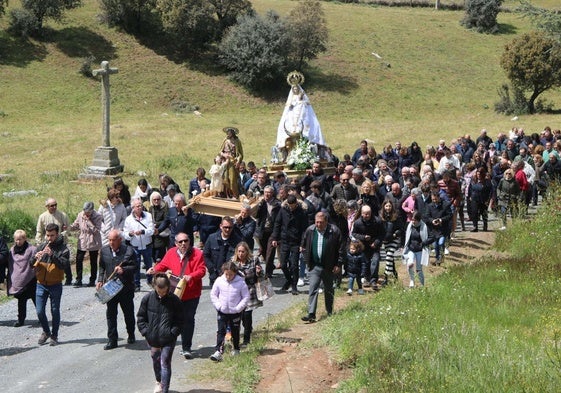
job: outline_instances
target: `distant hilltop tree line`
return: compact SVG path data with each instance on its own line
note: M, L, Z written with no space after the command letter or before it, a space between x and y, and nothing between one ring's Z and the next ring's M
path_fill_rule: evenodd
M326 50L328 39L327 23L320 0L300 0L285 18L271 10L261 16L256 13L249 0L100 0L100 20L108 25L145 38L157 38L159 46L167 46L179 60L204 56L227 71L234 81L251 90L258 91L282 81L287 72L294 69L301 70L313 59ZM550 110L552 106L540 101L539 96L548 89L561 87L561 13L536 7L527 0L521 0L517 12L530 19L537 30L518 37L506 45L500 63L509 81L498 89L499 100L495 105L495 111L507 114L533 113ZM10 9L9 33L26 37L40 36L43 31L43 24L46 19L61 20L65 11L81 6L83 0L21 0L21 8ZM497 21L503 0L464 0L465 13L460 23L467 28L482 33L500 34L500 26ZM5 13L8 1L0 0L0 15ZM435 0L435 7L439 7L440 1Z
M110 26L147 39L157 39L159 47L163 47L177 59L190 59L205 56L226 69L237 83L255 91L283 80L287 72L295 69L302 70L309 60L316 58L318 54L326 50L328 39L327 24L321 4L318 0L300 0L286 17L281 17L272 10L264 16L257 15L249 0L100 0L100 20ZM46 19L61 20L65 11L82 6L82 0L21 0L21 8L11 9L9 13L9 32L15 36L28 37L40 37L44 32L43 24ZM4 12L8 0L0 0L0 14ZM89 75L86 69L83 73Z

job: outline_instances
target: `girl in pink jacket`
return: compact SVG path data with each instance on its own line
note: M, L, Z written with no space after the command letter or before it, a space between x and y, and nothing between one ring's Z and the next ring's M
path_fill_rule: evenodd
M240 330L241 316L244 309L245 309L250 297L248 288L243 277L238 274L238 268L236 264L230 261L223 264L222 267L223 274L217 278L213 285L210 296L212 302L218 313L217 320L218 325L217 336L217 343L215 347L215 353L209 358L214 361L219 361L223 360L224 342L228 326L231 331L232 341L234 349L232 355L238 355L240 347Z

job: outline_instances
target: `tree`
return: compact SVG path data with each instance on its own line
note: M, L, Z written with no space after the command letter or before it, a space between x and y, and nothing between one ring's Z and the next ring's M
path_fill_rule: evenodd
M483 33L494 33L498 32L497 16L500 10L502 0L466 0L466 13L461 22L462 25L469 29L474 29L478 32Z
M561 86L561 47L558 42L548 37L542 32L530 32L514 39L513 41L506 45L500 61L501 66L506 72L509 79L514 87L522 91L531 92L530 96L527 100L527 107L528 113L535 113L535 103L538 96L542 93L552 88Z
M318 54L325 51L328 40L328 35L327 24L324 12L320 2L315 0L305 0L300 2L288 15L287 22L291 39L291 55L296 69L301 69L306 60L310 60L316 58Z
M38 29L42 29L44 20L50 18L56 21L60 21L63 17L64 11L76 8L81 6L81 0L22 0L21 3L23 9L27 10L36 18Z
M552 38L561 43L561 13L558 11L554 11L536 7L531 4L527 1L522 1L520 7L518 7L517 11L522 13L526 17L535 25L537 29L544 32Z
M269 11L265 17L248 15L240 17L237 24L229 29L219 45L219 60L231 73L231 78L245 87L257 90L283 79L287 70L290 40L286 25L274 11Z
M134 33L142 30L150 20L155 7L155 0L100 0L100 5L102 12L102 19L110 26L120 26L126 31Z
M204 0L156 0L156 7L159 13L164 30L174 38L178 47L183 51L188 51L197 52L203 49L209 44L214 42L218 28L218 24L214 14L214 9L208 1Z
M207 0L214 8L214 12L218 20L219 26L219 36L221 37L228 27L233 26L236 22L238 17L244 15L254 15L254 11L251 2L248 0Z

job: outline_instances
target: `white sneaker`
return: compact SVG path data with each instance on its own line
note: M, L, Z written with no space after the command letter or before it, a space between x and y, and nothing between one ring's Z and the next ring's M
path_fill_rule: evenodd
M319 294L323 293L323 289L321 288L319 288L318 293L321 293Z
M219 351L215 351L215 353L210 356L210 359L213 361L219 362L223 360L223 356L222 355Z
M444 253L444 255L449 255L450 253L448 248L445 248Z
M160 382L156 382L155 387L153 392L156 393L161 393L162 391L162 387Z
M414 288L415 286L414 281L412 280L410 280L409 286L410 288Z
M350 296L351 295L353 294L353 290L349 288L346 293Z
M363 277L362 279L361 277L361 283L364 284L368 281Z
M231 354L232 356L236 356L240 355L240 351L238 350L232 350Z
M305 281L301 278L299 278L297 284L298 287L301 287L305 285L304 282Z

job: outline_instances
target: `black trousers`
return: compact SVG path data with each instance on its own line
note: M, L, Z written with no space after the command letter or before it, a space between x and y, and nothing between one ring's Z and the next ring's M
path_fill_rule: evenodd
M96 280L97 276L98 264L98 260L99 250L89 251L90 262L90 276L89 283L93 284ZM88 251L77 250L76 259L76 279L78 282L82 282L83 274L83 263L85 255Z
M26 318L27 308L27 302L30 298L35 306L36 300L36 279L33 279L24 289L24 290L13 296L18 299L18 322L23 324Z
M295 290L297 289L297 283L299 276L299 245L297 244L292 245L285 242L281 242L280 247L280 256L281 268L284 274L286 281L290 284L292 289Z
M110 342L116 343L118 339L117 321L118 309L119 304L123 313L127 332L130 335L134 334L135 330L134 299L134 290L124 288L112 299L107 304L106 314L108 331L107 335Z

